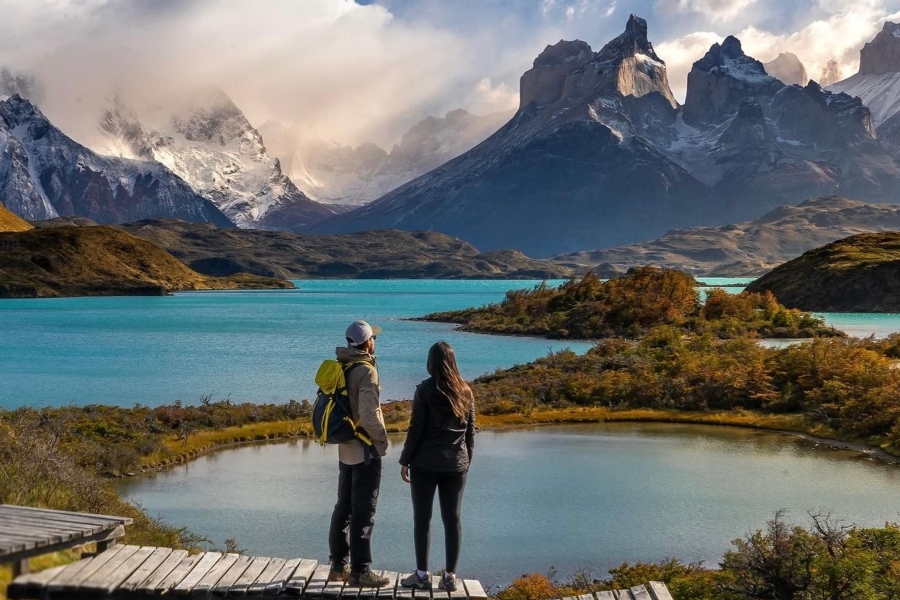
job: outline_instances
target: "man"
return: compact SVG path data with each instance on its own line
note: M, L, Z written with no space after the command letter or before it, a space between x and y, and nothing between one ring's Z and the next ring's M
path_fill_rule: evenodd
M382 471L381 457L385 455L388 447L387 434L380 405L380 389L375 358L376 335L382 330L359 319L346 329L347 347L336 347L336 357L344 368L353 419L366 433L373 443L373 452L368 451L358 439L338 444L339 466L338 499L332 515L329 538L331 568L328 581L347 580L347 585L378 587L387 585L390 580L375 574L371 569L371 538Z

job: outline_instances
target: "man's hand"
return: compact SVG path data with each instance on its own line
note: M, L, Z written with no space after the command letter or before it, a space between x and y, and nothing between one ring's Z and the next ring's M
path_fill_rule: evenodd
M401 466L401 477L404 482L409 483L410 483L409 471L409 467L407 466Z

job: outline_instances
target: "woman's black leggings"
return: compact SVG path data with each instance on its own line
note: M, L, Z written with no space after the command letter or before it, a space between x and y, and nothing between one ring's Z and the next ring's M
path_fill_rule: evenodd
M435 489L438 494L445 536L446 552L446 571L455 573L460 552L461 534L461 526L460 517L462 500L467 474L459 472L437 472L414 467L410 469L411 491L414 520L414 538L417 568L422 571L428 571L430 536L430 527L434 501Z

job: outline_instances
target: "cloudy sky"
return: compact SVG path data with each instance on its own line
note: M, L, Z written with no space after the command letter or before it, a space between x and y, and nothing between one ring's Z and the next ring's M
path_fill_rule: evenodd
M194 86L218 86L225 90L257 126L269 118L294 124L347 145L370 140L389 146L405 128L429 114L440 115L460 106L478 114L517 107L519 78L543 47L562 39L583 39L596 50L621 32L630 12L648 20L651 41L669 68L669 80L678 98L683 98L687 70L712 44L730 34L740 37L748 53L766 62L784 50L796 53L816 80L830 60L837 60L845 78L856 71L860 46L876 34L885 20L900 20L899 0L0 0L0 65L35 73L45 88L44 112L77 137L93 127L102 104L115 93L161 103Z

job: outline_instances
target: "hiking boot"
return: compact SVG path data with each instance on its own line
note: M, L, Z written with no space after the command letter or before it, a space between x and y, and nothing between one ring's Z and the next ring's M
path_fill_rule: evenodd
M386 577L382 577L376 574L370 569L366 569L365 571L358 573L350 573L347 583L348 586L363 587L381 587L390 584L390 579Z
M455 592L457 589L457 580L455 574L451 573L445 573L441 578L439 584L439 588L446 590L448 592Z
M327 580L330 582L337 582L339 581L346 582L350 574L350 570L348 565L335 565L333 564L329 572Z
M411 574L400 580L400 586L407 588L415 588L425 590L431 589L431 579L430 574L426 573L424 577L420 577L415 569Z

